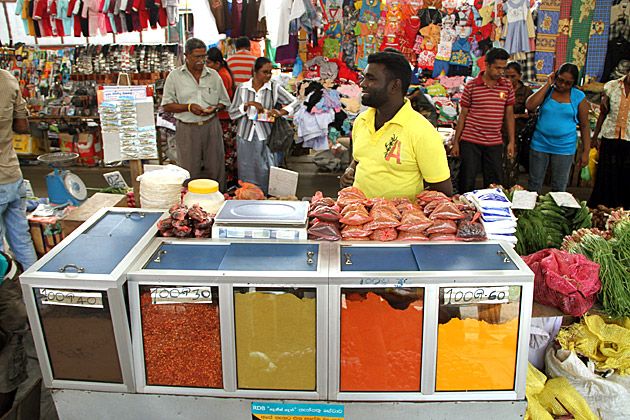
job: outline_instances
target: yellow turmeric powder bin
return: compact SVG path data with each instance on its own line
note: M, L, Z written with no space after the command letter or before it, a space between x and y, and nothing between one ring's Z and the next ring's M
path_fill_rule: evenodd
M513 390L515 385L515 377L520 306L520 287L510 287L502 300L491 301L480 299L476 303L455 305L444 297L444 288L440 293L440 313L438 329L437 364L436 373L436 391L486 391Z

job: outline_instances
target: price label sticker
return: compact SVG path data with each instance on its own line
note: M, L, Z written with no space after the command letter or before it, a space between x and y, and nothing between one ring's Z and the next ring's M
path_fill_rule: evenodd
M153 304L170 304L193 303L212 303L212 292L211 287L199 287L195 286L193 287L163 288L151 288L150 291Z
M92 292L68 290L48 289L39 289L40 293L43 297L41 303L45 305L75 306L80 307L103 308L102 296L102 292Z
M459 288L444 288L444 305L450 305L484 304L500 304L509 302L509 286L504 286L500 287L481 287Z

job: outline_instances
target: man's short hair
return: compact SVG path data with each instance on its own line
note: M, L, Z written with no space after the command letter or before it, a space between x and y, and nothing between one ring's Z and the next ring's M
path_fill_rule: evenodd
M197 38L191 38L186 41L185 46L185 52L186 54L190 54L196 49L202 48L206 51L206 45L204 42Z
M243 36L238 38L235 40L235 46L237 50L243 49L245 48L249 49L251 48L251 44L250 40L247 36Z
M491 48L487 53L485 57L485 62L488 64L492 64L497 60L508 60L510 56L508 52L505 49L501 48Z
M410 85L412 73L407 58L402 53L389 51L384 51L371 54L368 57L368 64L375 63L379 63L384 64L386 72L388 76L388 82L395 79L399 79L401 82L401 90L404 97Z

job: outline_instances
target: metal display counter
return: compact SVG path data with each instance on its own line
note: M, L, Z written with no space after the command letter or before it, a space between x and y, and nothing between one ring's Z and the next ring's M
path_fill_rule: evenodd
M31 267L21 277L22 289L44 382L47 387L127 392L135 390L132 365L131 342L126 300L126 271L137 256L149 243L157 232L156 223L163 215L163 211L149 210L133 210L121 208L106 208L100 210Z

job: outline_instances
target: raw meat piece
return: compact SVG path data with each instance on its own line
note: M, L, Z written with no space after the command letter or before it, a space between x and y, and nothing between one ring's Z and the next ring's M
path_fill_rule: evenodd
M205 213L198 204L193 204L188 210L187 214L190 219L197 221L201 221L205 219L205 217L204 213Z
M172 229L173 225L172 226L173 219L170 217L163 219L158 222L158 230L162 232L167 230Z

